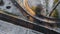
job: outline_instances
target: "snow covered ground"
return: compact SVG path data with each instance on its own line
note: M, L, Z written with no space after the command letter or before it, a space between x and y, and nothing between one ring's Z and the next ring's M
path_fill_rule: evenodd
M43 34L44 33L37 32L33 30L31 30L20 26L17 26L17 25L13 25L14 24L8 23L8 22L2 21L0 20L0 34ZM0 6L0 10L5 10L5 11L8 11L8 12L16 14L23 18L26 19L24 16L22 16L22 14L19 9L16 8L12 3L10 0L4 0L5 5L4 6ZM11 8L10 9L5 8L8 6L11 6ZM58 29L60 31L59 29ZM59 8L59 7L58 7ZM60 9L59 9L60 10Z
M0 20L0 34L42 34L42 33L31 30L20 26L14 25L10 23ZM9 12L20 16L21 19L21 17L25 19L27 19L23 17L25 16L22 16L22 14L19 9L14 6L10 0L3 0L4 2L4 6L0 6L0 10L8 11ZM11 7L10 9L5 8L8 6L12 6Z
M24 18L24 17L18 8L14 6L12 2L9 0L2 0L4 1L4 5L2 6L0 6L0 10L8 11L9 12L17 15L23 18ZM12 7L9 9L5 8L8 6Z

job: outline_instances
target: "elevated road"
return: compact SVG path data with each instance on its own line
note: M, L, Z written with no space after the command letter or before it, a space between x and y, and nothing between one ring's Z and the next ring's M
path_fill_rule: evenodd
M17 17L12 15L10 15L3 12L0 12L0 19L15 24L16 25L22 26L27 28L41 32L46 34L60 34L60 33L54 30L49 28L47 28L45 26L38 24L20 18L20 19ZM38 19L35 18L36 18L27 13L23 8L15 1L14 0L11 0L16 7L18 7L19 9L21 9L22 12L25 12L26 14L30 15L31 17L34 18L35 20L38 20ZM43 22L43 21L39 20L40 21ZM39 18L40 19L40 18ZM44 23L45 23L45 22ZM48 23L48 22L47 23Z
M21 18L20 19L16 16L12 15L2 12L0 12L0 20L6 21L13 24L25 27L36 31L41 32L45 34L60 34L60 32L58 32L52 29L48 28L44 27L46 26L35 24L37 23L33 23L29 21L25 20Z

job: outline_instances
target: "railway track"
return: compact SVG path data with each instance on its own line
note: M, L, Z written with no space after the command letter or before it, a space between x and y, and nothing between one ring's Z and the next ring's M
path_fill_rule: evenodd
M19 17L7 14L3 12L0 12L0 19L14 24L17 25L25 27L30 29L35 30L39 32L41 32L47 34L60 34L59 32L52 30L54 29L47 28L40 24L33 23L33 22L22 19L20 18L19 20ZM40 18L39 18L35 16L33 16L22 8L15 0L11 0L14 5L18 8L20 9L24 16L26 16L23 14L29 15L29 17L31 17L35 20L41 21L39 22L42 23L46 23L50 25L51 24L53 24L45 21L40 20L43 19L43 20L46 19L50 20L55 21L58 20L56 21L60 21L60 20L54 19L52 19L42 16L42 14ZM56 22L54 22L54 23L55 23ZM32 26L32 27L31 28L31 26Z
M60 34L60 33L52 29L48 28L44 27L46 26L40 25L39 25L35 23L25 20L21 18L19 20L19 17L12 15L2 12L0 12L0 20L6 21L13 24L25 27L36 31L41 32L45 34Z

